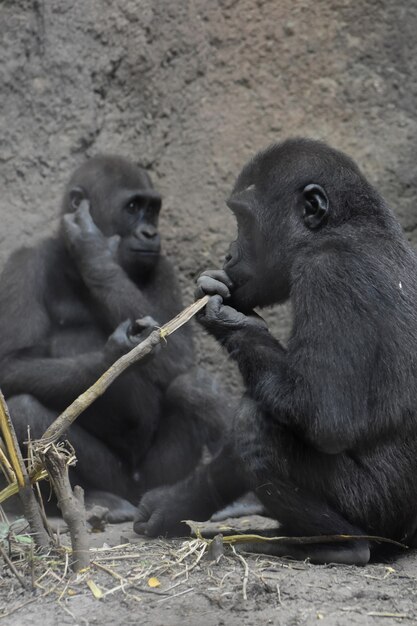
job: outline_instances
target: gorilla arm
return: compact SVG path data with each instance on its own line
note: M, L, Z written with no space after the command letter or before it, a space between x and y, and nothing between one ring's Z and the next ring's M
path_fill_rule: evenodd
M46 243L37 249L22 249L13 254L6 266L0 281L0 385L6 397L23 393L31 394L50 407L67 405L95 381L120 355L133 347L125 326L121 325L109 339L104 349L89 352L72 357L49 357L48 339L52 329L52 323L45 305L55 295L48 292L47 275L47 263L54 263L53 252Z
M332 276L334 261L330 258L321 256L314 260L310 257L308 266L298 284L293 286L294 326L288 349L284 348L257 319L222 304L222 299L219 295L212 297L204 312L198 319L206 328L227 350L238 365L249 393L263 408L281 424L289 426L317 450L331 454L336 454L355 447L356 443L380 437L381 433L369 423L367 405L369 382L369 359L372 355L357 351L357 345L375 345L374 328L365 310L360 314L361 306L354 307L351 303L359 300L360 286L349 285L351 292L347 297L345 285L339 286ZM314 295L309 287L312 277L309 272L314 275ZM210 285L210 293L214 292L215 286ZM363 388L358 389L358 379ZM319 273L324 266L326 271Z

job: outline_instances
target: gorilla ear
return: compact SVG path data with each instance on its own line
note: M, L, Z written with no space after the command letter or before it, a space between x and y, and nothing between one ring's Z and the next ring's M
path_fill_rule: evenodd
M82 200L87 199L87 195L82 187L75 187L70 190L69 195L69 203L71 208L75 210L77 210Z
M309 184L303 189L304 203L304 210L303 214L304 222L309 229L316 229L326 222L329 212L329 201L326 193L320 185L316 184Z

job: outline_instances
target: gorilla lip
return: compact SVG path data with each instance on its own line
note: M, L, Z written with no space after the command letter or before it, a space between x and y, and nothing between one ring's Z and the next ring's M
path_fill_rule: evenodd
M131 247L130 250L136 254L150 256L160 255L160 250L149 250L145 248L135 248Z

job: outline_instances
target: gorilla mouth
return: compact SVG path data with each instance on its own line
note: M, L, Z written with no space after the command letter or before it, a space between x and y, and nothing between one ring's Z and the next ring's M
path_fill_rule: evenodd
M130 251L134 253L134 254L146 256L156 256L160 254L160 250L158 249L152 249L140 248L132 247L131 246Z

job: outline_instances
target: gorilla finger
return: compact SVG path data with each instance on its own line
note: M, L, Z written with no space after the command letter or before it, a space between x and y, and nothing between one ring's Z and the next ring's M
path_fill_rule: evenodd
M134 524L138 523L139 524L146 524L148 521L150 516L150 512L148 508L143 504L139 504L134 515Z
M216 269L214 270L207 270L203 272L202 272L200 276L207 276L224 283L229 289L233 289L233 285L232 281L224 269Z
M84 231L90 232L94 232L98 230L98 229L93 220L90 213L90 205L89 200L83 199L80 204L76 212L76 218L79 225Z
M132 324L131 333L136 335L149 328L156 328L160 326L156 320L150 316L145 316L145 317L138 319Z
M136 514L133 527L135 532L138 534L145 535L151 537L155 537L163 533L163 524L164 516L162 512L158 510L152 512L149 518L145 521L141 521L141 513L139 510ZM144 512L147 516L149 512L145 510Z
M134 521L133 525L133 529L136 534L141 535L146 535L146 533L147 523L145 522Z
M203 323L212 321L218 319L220 310L223 305L223 298L219 295L211 296L207 304L201 312L197 314L197 319Z
M132 325L132 322L129 318L120 323L116 329L117 330L122 330L126 332L128 332Z
M75 213L67 213L63 215L63 221L66 226L70 226L72 225L76 226L75 221Z
M156 537L160 535L164 534L165 530L164 525L164 521L165 517L162 511L156 509L152 514L147 525L147 528L145 532L147 536L152 537Z
M78 226L75 221L75 214L68 213L70 214L64 214L62 222L64 227L64 230L69 239L72 240L79 234L80 230Z
M226 299L230 297L230 291L227 285L220 281L212 277L205 275L201 275L197 281L197 288L205 295L219 295Z
M110 253L110 254L114 256L118 250L121 238L119 235L113 235L112 237L108 238L108 246Z
M115 339L126 338L128 335L132 326L132 322L129 318L118 325L112 335Z
M140 319L133 322L128 332L128 339L130 342L132 348L147 339L154 330L160 326L151 316L147 316L144 318ZM160 349L160 345L158 344L153 347L153 349L150 354L144 359L144 363L150 358L154 357Z
M250 323L254 325L268 329L268 326L264 318L256 312L252 311L247 317L249 322Z
M216 294L216 295L211 296L205 308L205 311L209 311L210 313L214 313L217 315L222 307L224 306L223 303L223 299L221 295Z

